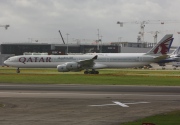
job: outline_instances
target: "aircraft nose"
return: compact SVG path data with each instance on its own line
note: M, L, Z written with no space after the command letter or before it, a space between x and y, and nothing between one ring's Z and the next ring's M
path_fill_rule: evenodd
M6 60L5 59L4 64L8 66L8 61Z

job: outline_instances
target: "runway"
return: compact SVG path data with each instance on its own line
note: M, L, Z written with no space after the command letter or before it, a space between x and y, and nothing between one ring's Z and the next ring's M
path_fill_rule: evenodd
M36 91L70 91L87 92L148 92L169 93L179 93L180 95L180 87L178 86L133 86L127 85L129 86L123 85L119 85L121 86L115 85L63 85L53 84L55 85L49 84L29 84L0 84L0 91L3 90L19 90Z
M1 84L0 87L0 123L3 125L15 124L22 125L26 124L27 125L48 125L50 124L57 125L61 124L66 125L74 124L72 125L118 125L124 122L131 121L148 116L156 114L170 111L175 110L180 110L180 87L172 87L138 86L119 86L107 85L103 86L97 85L42 85L32 85L28 84L26 85L16 84L18 85L10 84Z

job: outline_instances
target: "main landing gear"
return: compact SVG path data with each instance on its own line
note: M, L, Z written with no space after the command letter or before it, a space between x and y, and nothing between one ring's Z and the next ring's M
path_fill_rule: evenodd
M18 67L16 70L16 73L20 73L20 69Z
M93 68L92 71L87 71L89 70L84 71L84 74L99 74L99 71L95 71Z
M163 67L162 68L162 70L165 70L165 65L166 67L165 63L159 63L159 66Z
M165 70L165 66L162 66L162 70Z
M178 67L179 66L173 66L173 70L176 70Z

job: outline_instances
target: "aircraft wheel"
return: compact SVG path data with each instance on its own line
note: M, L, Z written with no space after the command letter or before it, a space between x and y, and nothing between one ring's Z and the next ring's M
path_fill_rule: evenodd
M89 72L88 71L84 71L84 74L88 74Z
M18 68L17 67L16 73L20 73L20 69Z
M94 72L93 71L89 71L89 74L94 74Z
M99 71L84 71L84 74L99 74Z
M162 70L165 70L165 67L162 67Z

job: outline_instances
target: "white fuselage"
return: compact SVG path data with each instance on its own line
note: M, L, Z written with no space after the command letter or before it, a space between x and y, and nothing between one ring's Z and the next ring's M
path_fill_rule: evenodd
M4 62L7 65L20 68L55 68L59 65L66 64L64 63L71 62L77 62L83 60L90 59L94 57L94 55L98 55L97 59L93 61L95 62L94 66L92 68L96 69L101 68L127 68L143 66L151 63L155 61L154 58L155 57L150 55L146 55L143 53L126 53L120 54L122 53L114 54L101 54L95 53L97 54L83 55L29 55L15 56L10 58Z

